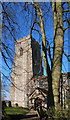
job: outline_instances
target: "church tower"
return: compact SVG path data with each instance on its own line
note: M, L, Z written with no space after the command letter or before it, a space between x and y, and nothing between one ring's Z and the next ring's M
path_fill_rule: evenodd
M38 76L43 74L41 65L40 66L41 55L40 48L41 50L40 46L41 47L38 42L34 39L31 40L30 35L26 36L28 37L23 37L23 38L16 41L15 46L14 62L13 67L13 74L11 76L11 82L10 93L10 97L12 105L13 106L17 105L20 106L24 107L28 107L28 103L29 105L28 100L29 102L28 97L28 89L27 84L31 79L34 76Z

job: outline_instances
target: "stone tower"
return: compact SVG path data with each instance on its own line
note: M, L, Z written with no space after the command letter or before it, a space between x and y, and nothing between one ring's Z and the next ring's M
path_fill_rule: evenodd
M11 82L10 93L10 97L12 105L13 106L17 105L20 106L24 107L28 107L29 102L28 97L28 91L29 93L27 83L30 81L33 76L38 75L42 75L43 71L42 73L42 69L41 70L40 72L40 68L41 68L43 68L39 66L41 66L40 63L41 57L40 46L38 42L33 39L31 41L30 35L26 36L28 37L23 37L23 38L16 41L15 46L14 62L13 67L13 74L11 76Z

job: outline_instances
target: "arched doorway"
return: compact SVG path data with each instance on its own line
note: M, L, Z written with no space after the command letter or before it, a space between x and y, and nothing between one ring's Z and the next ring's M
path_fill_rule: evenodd
M36 111L37 107L43 106L42 105L42 101L38 96L36 99L35 97L34 104L34 108Z

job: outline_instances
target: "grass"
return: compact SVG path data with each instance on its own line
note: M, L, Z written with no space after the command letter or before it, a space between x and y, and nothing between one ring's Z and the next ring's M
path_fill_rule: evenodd
M22 115L26 114L29 110L29 109L21 107L9 107L11 108L8 107L4 109L6 110L5 111L7 115Z
M29 112L29 109L21 107L6 107L3 112L2 116L2 120L19 120L25 118L26 115L25 114Z

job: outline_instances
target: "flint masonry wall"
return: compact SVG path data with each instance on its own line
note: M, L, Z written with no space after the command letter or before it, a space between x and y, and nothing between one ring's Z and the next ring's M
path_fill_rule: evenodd
M29 34L27 37L25 37L22 39L17 40L15 44L15 49L14 60L13 69L13 73L11 77L11 82L10 93L10 97L12 105L13 106L15 106L16 103L19 105L17 106L28 107L29 102L28 95L28 89L26 85L30 80L33 76L34 75L38 74L40 70L40 60L41 56L40 49L40 45L33 39L32 41ZM41 75L42 73L42 69L40 73Z

